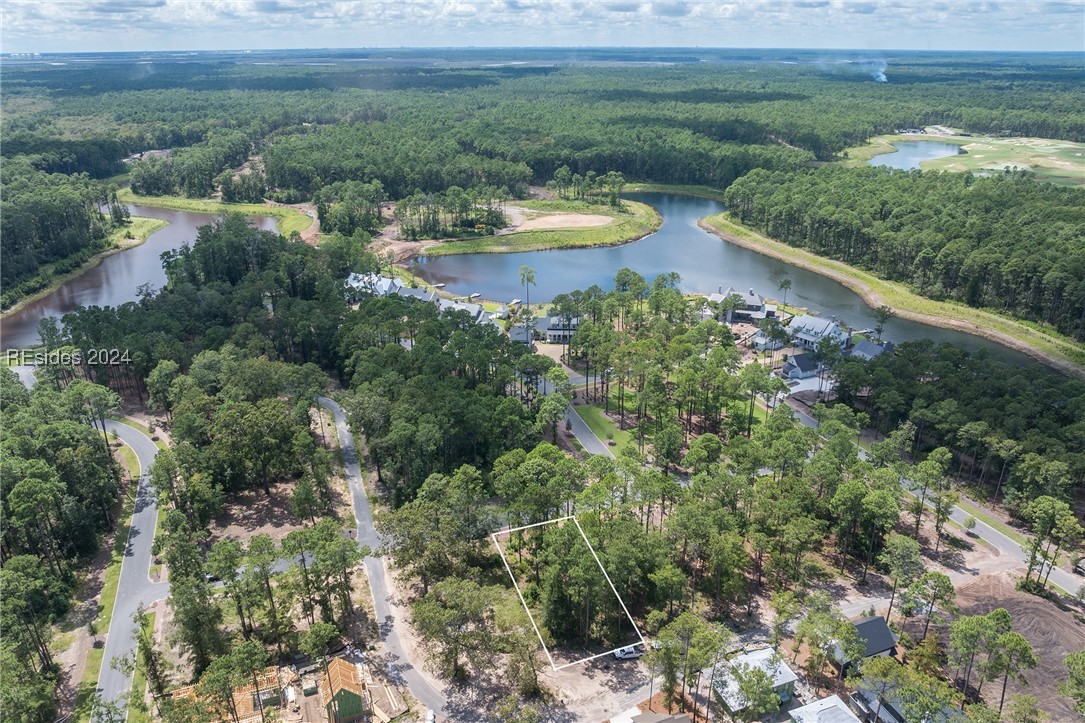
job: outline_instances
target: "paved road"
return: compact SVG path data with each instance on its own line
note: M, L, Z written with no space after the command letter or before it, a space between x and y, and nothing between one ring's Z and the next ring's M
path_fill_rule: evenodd
M389 656L388 675L395 682L405 684L413 695L425 706L438 713L444 708L448 699L428 682L412 664L404 650L397 626L407 625L406 620L396 620L388 601L391 596L388 589L386 570L383 559L371 553L364 561L374 601L376 616L380 627L383 644ZM334 400L319 396L319 402L332 413L338 434L349 488L352 496L359 545L368 545L375 554L382 542L375 531L367 495L362 480L361 470L353 438L348 426L345 412Z
M105 701L120 701L132 687L131 676L114 669L111 660L134 652L136 627L132 619L140 604L146 605L168 597L169 583L153 583L149 576L152 559L151 551L157 514L156 500L149 484L149 471L158 449L152 440L140 430L112 420L106 420L106 428L131 447L139 460L141 471L132 520L121 567L116 600L105 644L103 660L96 689Z

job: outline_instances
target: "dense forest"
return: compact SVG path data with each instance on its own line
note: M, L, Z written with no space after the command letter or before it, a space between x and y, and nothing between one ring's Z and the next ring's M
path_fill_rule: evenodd
M879 168L857 169L824 168L797 172L754 171L734 183L724 195L735 218L776 239L873 271L881 277L906 282L928 298L957 300L972 306L991 308L1052 326L1065 334L1085 340L1085 191L1034 182L1013 174L984 178L969 175L905 172Z
M634 180L727 186L751 170L791 171L813 159L826 160L877 133L940 122L978 132L1005 132L1080 140L1085 138L1085 116L1075 99L1078 77L1072 63L1058 54L1031 60L1028 65L907 53L893 64L891 84L872 83L867 74L828 69L823 62L780 63L792 55L760 59L725 54L709 63L680 62L664 67L421 67L267 66L229 62L108 64L108 74L83 63L48 68L29 64L5 67L2 198L17 212L17 197L26 195L44 202L35 225L46 249L5 248L5 286L33 276L42 263L72 256L72 268L96 250L92 225L58 205L58 181L44 175L27 184L26 166L46 174L81 174L102 179L127 170L134 192L257 201L263 196L284 202L310 201L329 185L380 182L390 199L482 186L519 195L529 183L544 183L564 165L579 176L617 171ZM233 171L254 155L263 156L262 170L235 177ZM170 152L142 157L150 149Z

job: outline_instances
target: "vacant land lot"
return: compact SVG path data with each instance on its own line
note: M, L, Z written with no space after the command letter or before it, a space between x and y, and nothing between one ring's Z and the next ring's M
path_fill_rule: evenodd
M959 589L957 601L962 613L968 615L985 614L996 608L1005 608L1013 616L1013 630L1026 636L1040 659L1038 667L1025 673L1029 686L1023 687L1011 680L1006 695L1026 693L1036 696L1042 708L1056 721L1079 720L1069 701L1058 692L1058 684L1065 679L1067 672L1063 659L1067 654L1085 649L1085 625L1077 621L1072 613L1061 609L1050 601L1017 591L1009 574L986 575ZM1001 687L1001 680L984 686L984 697L988 703L997 705Z

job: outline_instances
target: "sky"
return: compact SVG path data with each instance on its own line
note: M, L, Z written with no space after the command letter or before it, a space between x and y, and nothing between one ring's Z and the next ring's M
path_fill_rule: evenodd
M606 46L903 49L934 50L1044 50L1085 51L1085 0L1052 1L878 0L551 0L358 0L327 2L293 0L4 0L0 12L2 53L317 48L430 47Z

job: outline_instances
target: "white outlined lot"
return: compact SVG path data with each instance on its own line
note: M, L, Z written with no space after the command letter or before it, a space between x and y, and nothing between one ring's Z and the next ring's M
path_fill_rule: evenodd
M612 654L623 646L561 665L556 665L522 593L498 539L498 535L507 535L524 530L572 520L588 548L637 635L642 645L646 645L644 638L611 580L594 549L574 515L563 517L514 528L498 530L490 535L511 579L518 596L536 633L553 670L557 671L595 659Z

